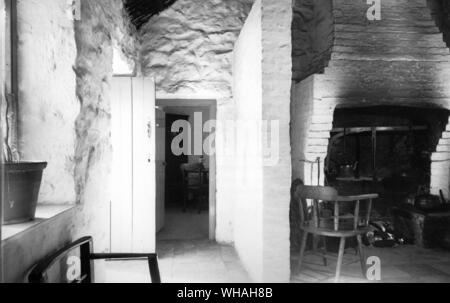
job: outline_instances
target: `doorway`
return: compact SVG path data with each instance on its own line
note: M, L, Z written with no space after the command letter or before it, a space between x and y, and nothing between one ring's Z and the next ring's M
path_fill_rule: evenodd
M157 119L156 154L157 206L156 216L158 241L173 240L188 240L215 239L216 209L215 204L216 198L215 194L216 190L215 183L216 170L215 155L209 155L203 147L203 143L211 134L203 131L203 127L207 121L216 119L216 103L212 100L162 100L157 100L156 115ZM201 191L193 190L192 186L200 185L207 190ZM195 174L186 171L181 168L196 167ZM197 173L197 167L201 167L201 179Z
M172 152L171 147L172 142L177 136L181 135L181 131L172 132L171 129L173 124L178 121L184 121L189 122L190 116L188 115L172 114L169 112L181 112L185 111L181 109L175 110L177 109L166 108L164 112L166 116L165 123L165 163L166 161L165 170L165 206L166 210L171 209L178 209L182 207L181 203L183 200L183 180L182 175L180 172L180 168L184 163L189 163L189 156L184 154L180 155L176 155Z

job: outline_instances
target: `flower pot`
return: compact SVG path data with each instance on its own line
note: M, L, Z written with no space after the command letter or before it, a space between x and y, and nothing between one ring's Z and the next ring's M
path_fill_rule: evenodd
M40 187L42 179L43 171L47 166L47 163L43 162L39 163L23 162L17 163L7 163L3 164L4 174L4 184L2 184L3 198L2 204L3 206L3 224L5 225L22 223L34 220Z

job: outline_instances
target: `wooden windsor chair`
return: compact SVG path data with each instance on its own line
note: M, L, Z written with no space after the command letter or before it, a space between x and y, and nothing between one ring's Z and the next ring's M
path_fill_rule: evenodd
M363 249L362 239L362 235L369 231L369 227L373 201L378 198L378 194L373 194L354 196L339 196L337 190L331 187L311 186L298 185L294 192L294 199L299 203L301 222L300 227L302 234L300 254L298 268L300 272L303 261L309 235L319 236L324 238L324 263L327 265L326 237L339 238L340 240L336 271L335 282L339 283L346 243L347 239L356 237L358 245L357 252L360 258L362 272L365 278L366 272L366 267ZM353 212L343 214L342 209L353 209ZM307 201L311 201L311 212L307 208ZM366 207L365 206L364 213L362 207L364 203ZM325 215L328 211L329 215Z

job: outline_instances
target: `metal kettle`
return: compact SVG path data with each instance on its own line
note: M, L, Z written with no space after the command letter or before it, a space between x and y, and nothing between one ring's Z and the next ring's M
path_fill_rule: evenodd
M350 165L351 164L345 165L341 165L339 171L339 177L342 178L351 178L358 177L358 170L359 162L355 162L354 164Z

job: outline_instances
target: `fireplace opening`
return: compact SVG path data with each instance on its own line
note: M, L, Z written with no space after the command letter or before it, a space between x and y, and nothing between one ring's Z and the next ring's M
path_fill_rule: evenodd
M438 109L385 106L359 108L344 108L335 110L332 129L325 166L326 184L335 188L343 195L363 194L375 192L381 195L374 208L375 214L380 217L389 217L392 207L407 202L421 194L428 194L433 190L432 173L432 166L440 165L448 170L448 157L434 159L440 143L446 132L450 112L443 109ZM448 185L439 189L448 194ZM447 149L441 145L443 152ZM448 171L443 174L449 175Z

